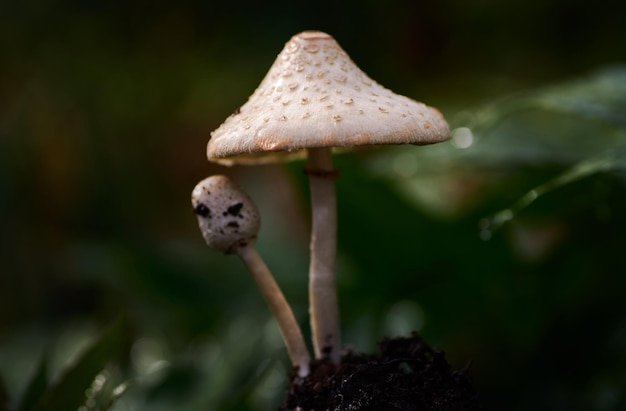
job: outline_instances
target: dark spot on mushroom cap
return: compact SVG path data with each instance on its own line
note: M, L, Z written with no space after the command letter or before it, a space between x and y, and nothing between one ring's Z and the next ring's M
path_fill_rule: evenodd
M204 204L203 203L199 203L194 209L194 214L201 216L207 218L205 217L211 218L211 212L209 208Z
M239 228L239 225L236 221L232 221L227 224L228 227Z
M235 203L237 204L232 205L227 209L227 213L231 215L236 216L238 215L243 206L243 203Z

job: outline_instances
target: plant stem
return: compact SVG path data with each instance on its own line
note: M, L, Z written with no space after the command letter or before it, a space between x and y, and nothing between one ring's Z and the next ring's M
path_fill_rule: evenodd
M309 277L310 318L313 343L316 358L328 357L335 363L339 363L340 355L340 337L338 303L337 298L335 268L336 270L337 226L336 193L334 180L335 174L332 163L332 154L330 148L317 148L308 150L308 162L307 171L309 175L312 207L311 254Z
M309 374L309 369L310 357L299 326L290 307L268 268L256 250L254 241L248 241L247 245L241 245L237 247L236 252L242 260L253 277L276 319L291 361L294 366L298 368L298 375L303 378Z

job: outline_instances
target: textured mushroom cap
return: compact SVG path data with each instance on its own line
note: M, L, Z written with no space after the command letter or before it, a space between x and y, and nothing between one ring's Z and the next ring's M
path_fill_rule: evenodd
M248 195L226 176L220 175L214 175L203 180L196 185L192 192L191 202L203 236L208 245L220 251L227 253L235 252L237 247L245 245L256 238L260 227L260 217L256 207Z
M329 34L315 31L305 31L291 38L279 55L266 76L247 102L232 114L219 128L212 132L207 149L208 160L225 164L244 163L252 164L275 161L308 148L331 147L349 147L386 144L409 144L422 145L440 142L449 138L449 127L438 110L392 92L372 80L355 65L347 54Z

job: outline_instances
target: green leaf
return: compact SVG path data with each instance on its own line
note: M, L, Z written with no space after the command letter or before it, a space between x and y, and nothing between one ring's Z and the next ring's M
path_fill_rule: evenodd
M9 396L6 390L6 388L4 384L4 381L0 375L0 411L10 411L9 402Z
M110 409L115 403L130 387L136 383L135 379L120 382L122 375L119 367L113 367L109 366L100 372L95 378L86 393L84 404L80 409L86 411L105 411Z
M550 170L549 179L536 183L536 187L528 191L528 187L523 187L518 201L483 221L482 237L488 238L492 232L514 217L520 211L547 193L599 173L616 173L626 167L626 66L616 66L596 71L580 78L520 93L477 108L459 113L451 122L454 128L450 142L408 151L402 146L372 160L373 171L391 178L405 197L433 214L448 217L472 212L472 198L462 198L466 203L446 197L447 193L456 190L464 173L473 172L477 175L475 181L482 179L484 185L497 184L521 170Z
M135 380L129 380L122 383L113 388L113 389L109 394L107 399L103 400L103 404L99 406L99 411L107 411L111 409L117 400L125 394L129 388L136 384L138 382Z
M539 185L529 191L518 200L510 207L500 211L485 219L480 222L481 236L484 240L490 238L492 234L542 196L554 190L582 179L598 173L622 170L626 169L626 144L620 147L609 150L597 156L582 161L569 168L558 176Z
M626 66L616 66L602 69L577 79L542 88L531 90L499 101L475 112L472 116L468 126L475 130L488 130L509 116L525 110L537 109L576 115L582 118L598 120L626 129Z
M77 361L68 368L57 382L49 387L42 399L35 407L34 411L58 411L62 410L73 411L78 409L85 401L85 392L91 385L97 375L110 363L115 360L121 350L125 329L123 320L117 320L79 357Z
M46 390L48 383L48 356L46 352L44 352L41 358L38 366L25 391L20 402L19 411L30 411L40 401Z
M626 67L617 66L598 71L580 79L528 92L504 102L490 106L475 116L472 127L482 133L500 135L491 145L513 144L514 148L525 147L534 147L533 155L527 157L535 161L539 158L565 160L566 169L555 177L538 185L524 194L512 205L481 221L481 236L485 239L545 194L595 174L626 170ZM525 129L515 117L525 110L540 110L537 112L565 114L569 128L559 127L557 122L549 117L540 118L548 132L524 133L520 135L510 131L504 135L495 131L495 125L508 122L514 124L516 130ZM499 150L501 162L519 159L520 149L513 151ZM524 121L528 123L532 117L525 116ZM516 139L523 142L515 144Z

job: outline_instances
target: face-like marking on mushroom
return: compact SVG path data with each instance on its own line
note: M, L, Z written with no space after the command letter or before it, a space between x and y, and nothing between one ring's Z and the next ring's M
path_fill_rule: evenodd
M222 214L225 216L229 215L229 214L233 216L242 217L240 214L241 209L243 208L243 204L241 203L237 203L228 207L226 211Z
M226 253L234 253L237 248L249 243L252 239L256 238L260 225L260 218L257 210L250 198L225 176L217 175L206 178L196 185L192 193L192 206L203 236L209 246ZM224 210L214 213L210 210Z
M193 210L195 215L201 216L205 218L212 218L210 209L203 203L199 203Z

